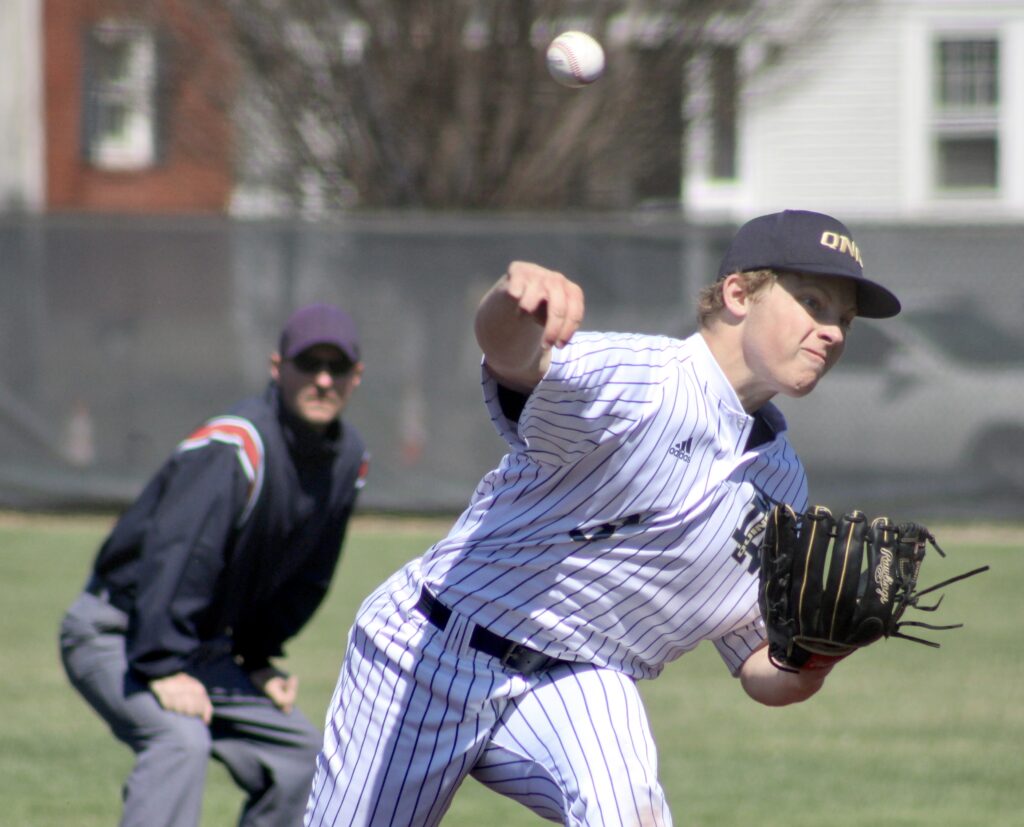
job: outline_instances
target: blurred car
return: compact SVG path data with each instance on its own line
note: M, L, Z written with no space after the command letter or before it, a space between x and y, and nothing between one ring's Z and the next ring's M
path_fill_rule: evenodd
M896 478L906 475L937 474L971 475L980 481L1024 492L1024 337L997 325L992 317L968 302L927 306L909 306L896 318L878 321L856 319L841 362L822 380L815 392L802 399L775 398L790 424L790 438L810 471L845 470L883 473Z

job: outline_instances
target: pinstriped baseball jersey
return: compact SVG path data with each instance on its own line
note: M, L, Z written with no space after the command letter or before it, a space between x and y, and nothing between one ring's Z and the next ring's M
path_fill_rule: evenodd
M756 545L768 501L788 502L799 510L806 506L806 478L801 464L784 435L784 419L770 402L758 412L772 432L767 441L747 448L755 419L747 414L699 333L683 340L647 335L577 333L566 347L554 350L550 369L528 399L517 424L501 412L496 383L484 369L484 395L492 420L511 448L498 467L484 477L450 534L412 565L446 605L496 633L559 658L588 662L643 679L657 675L665 664L709 638L734 674L764 638L757 602Z

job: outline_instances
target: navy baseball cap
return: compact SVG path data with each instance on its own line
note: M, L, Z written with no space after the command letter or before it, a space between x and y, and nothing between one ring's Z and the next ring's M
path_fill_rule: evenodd
M818 212L788 210L754 218L739 228L721 262L718 275L719 280L733 273L764 269L848 278L856 281L858 316L870 318L887 318L897 315L901 309L900 301L889 289L864 277L861 253L846 225L832 217Z
M335 346L354 363L360 361L360 351L356 329L353 321L347 313L332 305L319 303L305 306L294 312L285 325L280 335L279 352L284 359L291 359L310 347L323 344Z

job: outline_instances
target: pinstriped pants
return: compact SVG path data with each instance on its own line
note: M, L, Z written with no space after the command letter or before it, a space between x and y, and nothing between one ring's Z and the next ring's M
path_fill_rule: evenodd
M353 628L341 674L328 713L324 745L306 812L305 827L425 827L439 824L461 782L468 774L497 792L515 799L549 821L592 827L671 826L671 817L657 777L657 756L635 680L612 670L569 664L526 677L504 670L496 660L467 646L473 625L455 612L443 631L433 626L414 609L420 585L415 575L402 571L364 602Z

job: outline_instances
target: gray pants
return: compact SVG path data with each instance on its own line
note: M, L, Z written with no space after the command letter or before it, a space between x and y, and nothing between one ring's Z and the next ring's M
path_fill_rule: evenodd
M65 615L60 630L61 659L72 684L110 727L115 736L136 752L135 766L124 784L122 827L194 827L199 824L208 761L211 755L226 766L235 782L248 794L238 823L242 827L294 827L301 824L323 735L297 710L287 714L276 708L251 682L243 670L227 655L216 657L190 673L205 684L213 705L213 718L209 727L200 719L165 711L147 687L128 673L125 648L127 614L90 594L82 593Z

